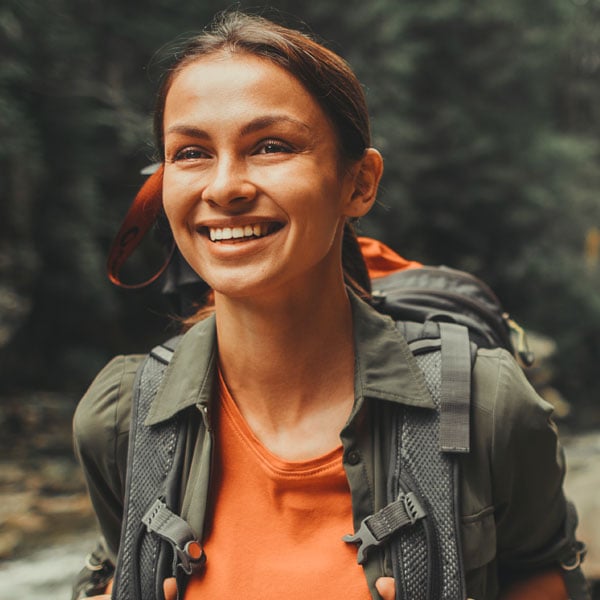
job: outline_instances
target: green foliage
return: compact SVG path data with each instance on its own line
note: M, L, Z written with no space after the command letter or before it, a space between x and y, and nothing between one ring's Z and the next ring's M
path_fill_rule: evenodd
M403 253L430 263L444 263L474 272L492 284L511 312L530 327L553 337L558 343L557 365L561 390L576 404L597 397L600 387L594 372L600 350L599 276L584 267L583 242L590 226L600 224L598 132L599 5L590 2L582 6L561 2L527 3L484 3L442 0L425 4L406 2L396 9L393 37L380 37L377 56L400 56L392 87L386 82L380 88L381 72L369 85L374 99L377 141L387 155L384 203L388 208L372 229ZM571 107L571 114L565 115L564 107Z
M559 385L570 401L584 406L600 393L595 371L600 357L600 266L584 256L586 233L600 224L599 182L600 84L600 2L596 0L520 0L336 1L301 4L281 0L270 5L242 2L237 5L311 30L349 61L365 86L373 119L374 141L387 159L381 204L362 226L406 255L430 263L444 263L477 273L494 286L510 311L532 328L551 335L558 343ZM165 334L167 310L156 289L135 295L111 288L103 275L107 248L142 178L138 173L153 157L150 117L160 64L154 52L181 34L202 28L214 13L231 6L219 0L175 4L168 0L149 0L142 5L96 0L5 0L0 8L0 132L3 142L0 148L0 376L11 386L81 387L104 361L115 352L142 350Z

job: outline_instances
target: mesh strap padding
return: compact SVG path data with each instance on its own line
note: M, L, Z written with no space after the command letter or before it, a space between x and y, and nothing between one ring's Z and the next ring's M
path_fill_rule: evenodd
M175 452L178 428L176 419L151 427L144 426L144 422L158 389L166 365L150 355L141 366L136 380L132 410L126 490L124 523L121 536L115 583L112 596L113 600L136 600L141 592L141 600L154 600L158 598L155 584L158 556L161 540L157 536L144 535L140 538L141 519L157 496L167 473L171 469ZM136 589L136 580L140 580L141 591ZM138 577L141 572L144 576Z
M427 385L438 410L430 411L406 407L397 407L396 440L394 474L390 477L389 498L395 497L402 488L411 488L420 499L427 516L412 526L402 529L392 540L392 554L397 593L396 598L404 600L460 600L465 598L465 591L457 516L456 459L453 455L440 452L439 443L440 413L442 378L441 352L435 351L415 357L424 374Z

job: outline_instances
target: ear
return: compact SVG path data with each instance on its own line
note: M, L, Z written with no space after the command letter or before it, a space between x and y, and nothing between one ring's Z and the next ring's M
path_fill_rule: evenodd
M368 213L376 199L379 184L383 171L383 160L379 151L373 148L367 148L364 153L363 156L353 168L354 178L353 184L354 188L351 196L346 203L345 212L345 216L352 218L356 218L361 217Z

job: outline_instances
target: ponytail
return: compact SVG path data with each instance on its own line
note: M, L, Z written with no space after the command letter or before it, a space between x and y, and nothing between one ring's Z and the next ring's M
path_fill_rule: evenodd
M342 263L345 283L362 299L368 301L371 299L371 282L365 261L353 226L350 222L346 222L344 228L342 246Z

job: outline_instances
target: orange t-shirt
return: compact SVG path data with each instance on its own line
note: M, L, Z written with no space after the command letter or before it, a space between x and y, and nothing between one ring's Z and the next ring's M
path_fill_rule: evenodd
M362 569L356 562L356 547L342 541L342 536L353 531L350 491L343 468L341 446L322 456L306 461L285 461L270 453L253 434L221 380L214 477L216 490L213 524L204 543L207 561L204 571L191 578L185 594L185 600L208 599L285 600L366 600L371 598Z

